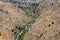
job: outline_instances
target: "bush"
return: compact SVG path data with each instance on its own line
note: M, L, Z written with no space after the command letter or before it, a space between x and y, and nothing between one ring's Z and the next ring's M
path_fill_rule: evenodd
M0 31L0 35L1 37L1 33Z

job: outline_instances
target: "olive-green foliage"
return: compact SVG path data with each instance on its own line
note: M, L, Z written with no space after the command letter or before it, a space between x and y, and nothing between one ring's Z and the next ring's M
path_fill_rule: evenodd
M24 30L22 34L20 36L19 34L19 38L16 40L23 40L24 35L26 31L24 27L20 28L20 27L17 28L19 31L20 32L23 30ZM15 39L18 37L16 36L20 33L18 33L16 34L15 35Z
M39 6L39 3L32 3L31 6Z
M26 13L26 14L28 17L31 16L31 13L27 12Z
M22 35L19 36L18 40L23 40L24 34L25 36L26 31L24 30L22 34Z
M32 18L33 19L21 28L19 27L18 29L20 33L23 29L24 30L22 34L20 35L19 36L18 40L23 40L23 38L28 29L24 29L27 27L27 28L31 27L31 26L35 21L38 16L39 16L38 13L34 13L33 12L33 16L32 13L31 13L27 11L25 11L27 16ZM37 4L33 4L36 5L37 7ZM35 14L37 15L34 15ZM17 35L18 35L18 34L17 33Z
M23 38L25 34L27 31L25 28L27 25L28 28L32 26L31 25L36 21L33 20L29 22L21 28L18 28L18 29L20 33L23 29L24 30L22 34L20 35L19 36L18 40L23 40ZM18 35L18 34L17 33L17 35Z

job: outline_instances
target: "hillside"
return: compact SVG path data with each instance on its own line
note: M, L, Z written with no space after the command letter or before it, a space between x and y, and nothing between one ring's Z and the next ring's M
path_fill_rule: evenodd
M0 40L60 40L60 0L0 0Z

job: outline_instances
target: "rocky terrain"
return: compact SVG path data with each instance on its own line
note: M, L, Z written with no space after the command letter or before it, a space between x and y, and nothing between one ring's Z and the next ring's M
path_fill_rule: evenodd
M60 40L60 0L0 0L0 40Z

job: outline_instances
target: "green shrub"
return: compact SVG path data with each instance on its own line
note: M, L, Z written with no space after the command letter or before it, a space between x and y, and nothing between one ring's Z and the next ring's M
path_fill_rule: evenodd
M32 3L31 6L39 6L39 3Z

